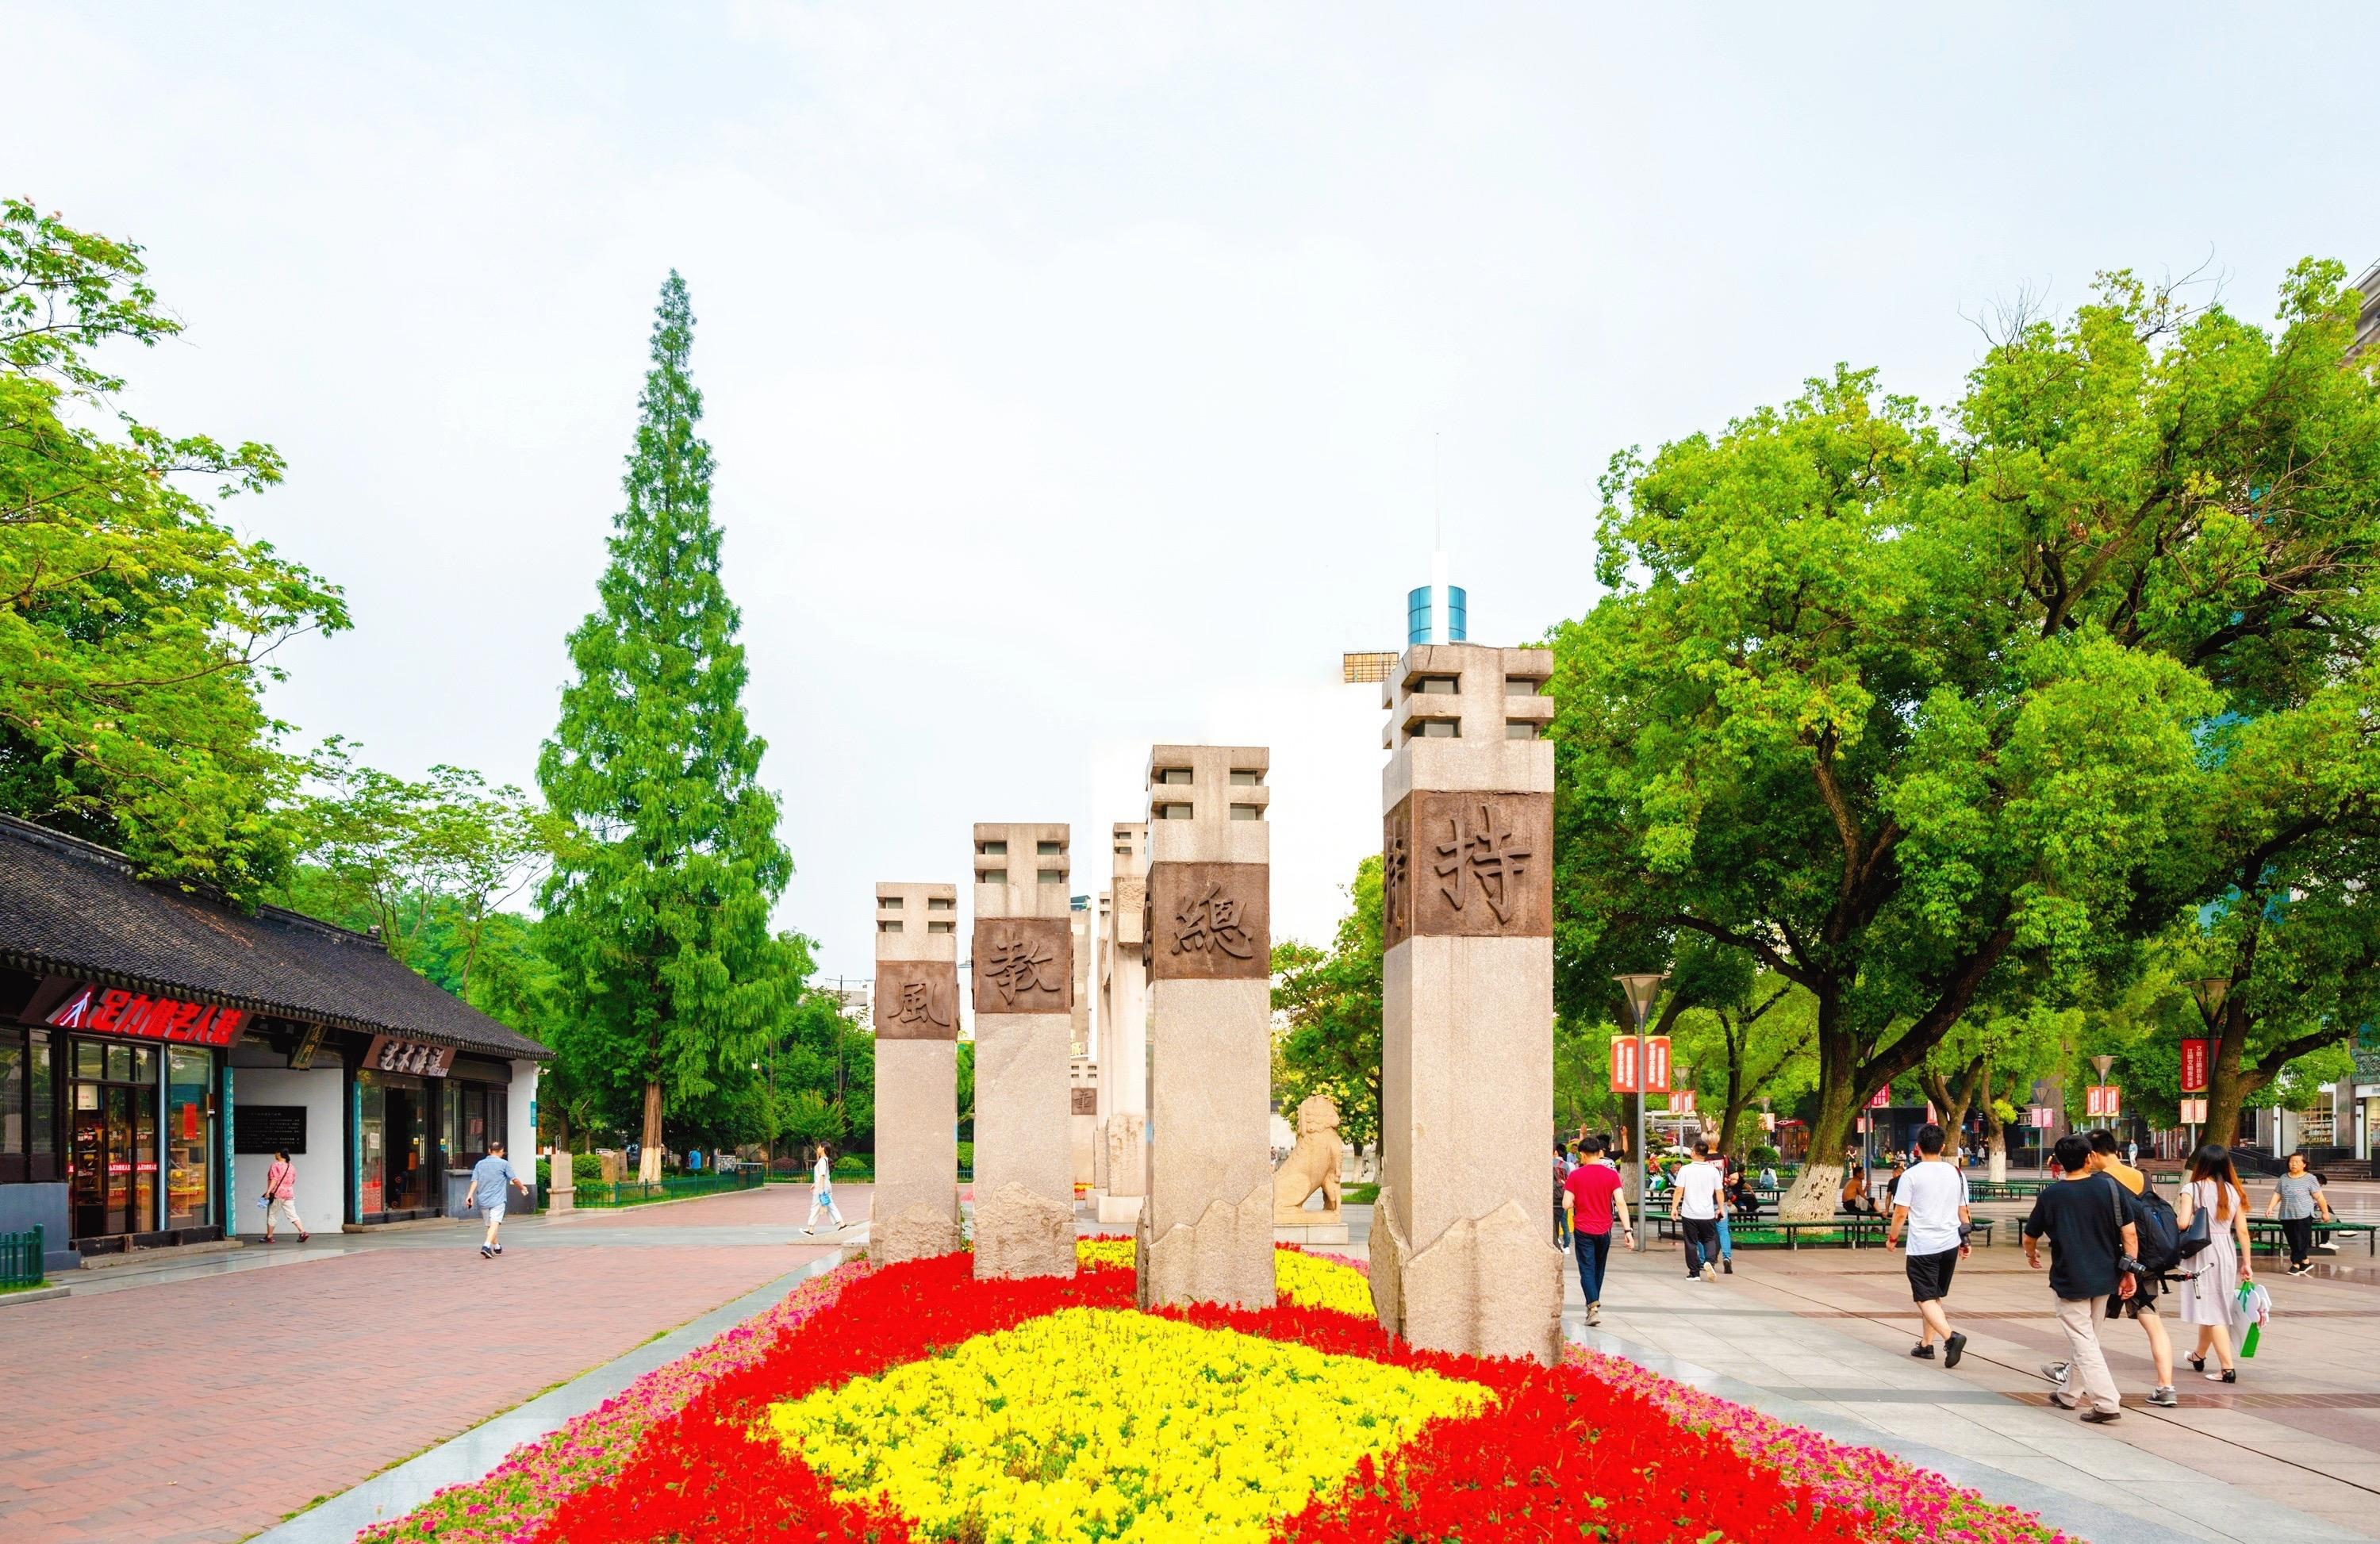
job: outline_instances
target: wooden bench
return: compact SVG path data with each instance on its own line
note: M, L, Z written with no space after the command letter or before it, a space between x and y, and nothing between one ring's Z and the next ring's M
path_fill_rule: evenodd
M1882 1243L1884 1220L1864 1216L1841 1216L1828 1221L1782 1222L1772 1219L1730 1221L1731 1242L1738 1247L1756 1248L1779 1246L1779 1237L1760 1235L1781 1235L1782 1246L1798 1251L1804 1233L1814 1235L1812 1241L1855 1248ZM1656 1238L1662 1240L1682 1240L1682 1230L1678 1221L1665 1214L1655 1215Z

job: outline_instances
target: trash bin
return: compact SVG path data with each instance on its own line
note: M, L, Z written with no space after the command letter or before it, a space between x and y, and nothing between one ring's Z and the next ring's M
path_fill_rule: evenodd
M456 1170L450 1169L444 1174L445 1186L443 1214L451 1218L476 1217L476 1212L466 1210L471 1188L471 1174L468 1169Z

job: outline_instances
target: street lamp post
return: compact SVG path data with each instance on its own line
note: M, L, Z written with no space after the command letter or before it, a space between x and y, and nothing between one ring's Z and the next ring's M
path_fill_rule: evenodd
M1621 974L1614 978L1623 988L1634 1024L1634 1079L1637 1099L1633 1139L1636 1177L1635 1195L1641 1221L1647 1196L1645 1153L1646 1112L1645 1026L1661 983L1667 979L1667 972ZM1636 1235L1638 1252L1644 1252L1650 1228L1640 1228Z
M2207 1061L2209 1088L2201 1096L2202 1100L2211 1094L2212 1069L2220 1054L2221 1028L2220 1018L2231 982L2228 978L2206 978L2194 983L2192 990L2200 1008L2209 1034ZM2201 1123L2189 1123L2192 1129L2191 1146L2194 1153L2202 1132Z

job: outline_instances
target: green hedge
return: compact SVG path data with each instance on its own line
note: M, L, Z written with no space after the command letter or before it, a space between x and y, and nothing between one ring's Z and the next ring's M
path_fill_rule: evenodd
M658 1182L624 1181L614 1184L578 1185L574 1203L581 1209L608 1209L718 1193L758 1188L765 1183L765 1175L757 1165L730 1174L706 1174L671 1177Z

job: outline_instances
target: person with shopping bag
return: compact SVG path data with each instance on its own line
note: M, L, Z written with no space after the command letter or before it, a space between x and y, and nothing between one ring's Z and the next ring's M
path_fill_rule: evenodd
M831 1218L833 1226L839 1230L846 1224L836 1206L832 1189L832 1159L829 1149L822 1143L814 1148L815 1160L813 1170L813 1203L803 1232L814 1232L822 1214Z
M2233 1384L2239 1380L2232 1331L2239 1324L2240 1288L2253 1282L2247 1220L2248 1201L2228 1149L2210 1142L2193 1155L2190 1182L2176 1195L2176 1219L2182 1229L2180 1304L2181 1321L2198 1329L2195 1349L2188 1357L2192 1367L2209 1380ZM2210 1353L2217 1359L2218 1370L2205 1368Z

